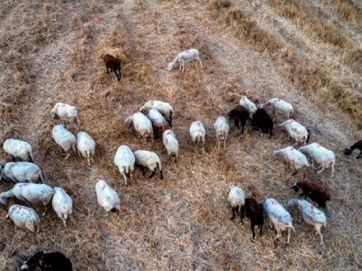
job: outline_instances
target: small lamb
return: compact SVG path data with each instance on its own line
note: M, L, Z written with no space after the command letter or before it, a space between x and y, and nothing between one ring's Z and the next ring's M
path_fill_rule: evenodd
M308 129L294 120L293 119L289 119L278 125L281 127L285 128L288 132L288 141L290 137L294 138L297 142L293 145L297 145L299 143L300 143L304 145L309 142L310 134L310 129Z
M214 124L214 128L216 136L217 142L217 148L221 147L220 146L220 142L223 142L223 148L227 147L226 146L226 142L229 130L229 125L225 117L221 116L219 116L215 122Z
M72 212L73 202L71 198L65 191L65 190L59 187L54 187L54 193L55 191L52 201L52 205L53 209L56 213L60 219L62 219L64 227L67 227L66 222L67 217L72 214Z
M65 103L59 102L57 102L54 107L51 111L51 114L54 119L58 119L60 118L63 122L64 125L66 121L72 125L79 131L79 117L77 109L75 107Z
M131 116L126 119L126 123L129 128L138 135L139 138L151 138L152 142L154 142L154 138L153 127L151 121L147 117L147 116L140 112L136 112Z
M284 116L289 119L292 118L293 112L293 106L289 103L278 98L272 98L264 104L263 104L259 107L262 108L266 107L270 105L273 107L273 111L277 114L275 115L280 115Z
M91 163L93 163L93 158L95 151L95 143L93 139L85 132L79 132L77 135L77 143L78 155L81 154L82 154L83 157L87 158L88 162L88 166L91 166Z
M132 151L129 147L125 145L120 145L122 146L119 146L116 152L116 154L114 158L114 164L118 167L120 172L124 178L125 182L125 185L127 185L127 175L130 175L131 180L133 180L133 178L132 174L134 170L135 161L135 157L133 152Z
M179 153L179 145L178 140L177 140L175 135L172 130L169 129L163 132L163 144L167 151L171 161L173 156L174 160L175 158L175 163L177 163L177 161Z
M32 232L36 231L39 232L39 227L40 221L39 217L35 211L32 208L24 206L17 204L15 204L10 207L6 216L6 218L10 217L13 221L15 225L15 229L18 228L23 229L27 229Z
M177 61L180 62L179 70L184 71L184 68L185 62L189 62L195 60L197 60L200 64L201 69L203 66L201 60L199 56L199 51L196 49L190 49L188 50L187 50L178 54L176 58L170 63L168 65L168 70L172 70ZM195 64L195 68L197 65L197 61Z
M54 140L66 153L67 154L64 160L68 160L70 156L70 152L71 147L76 154L76 148L77 142L75 136L68 130L66 128L64 124L55 125L52 131L52 136Z
M41 170L36 164L28 162L10 162L6 164L1 173L1 179L5 181L11 181L15 183L22 182L44 182L44 181Z
M141 107L139 111L146 115L147 115L150 109L155 109L159 111L164 117L167 121L169 124L171 128L172 126L172 120L173 108L169 103L161 101L155 100L149 100Z
M193 122L192 122L190 127L189 129L189 133L192 141L195 145L195 150L197 153L197 146L201 144L202 152L203 157L204 155L205 136L206 132L205 129L203 125L200 121L195 121Z
M257 110L257 106L252 102L245 96L242 96L239 102L239 104L243 106L248 110L249 114L249 118L252 119L254 114Z
M108 212L115 212L120 210L120 200L118 195L115 190L110 187L104 180L99 180L96 185L95 188L98 203L106 212L107 213L104 215L108 215Z
M32 148L30 144L28 142L16 139L8 139L4 141L3 147L4 151L12 156L14 162L17 158L22 160L23 161L27 161L31 162L33 161L33 157Z
M136 164L138 164L143 172L143 176L145 173L144 167L148 167L151 172L152 172L149 178L152 178L156 172L157 168L159 170L160 174L160 179L163 179L163 175L161 162L159 156L155 153L150 151L142 150L138 150L134 152L134 153L136 160Z
M240 216L241 220L240 223L243 224L243 220L245 208L245 194L241 187L236 184L234 184L229 187L227 192L228 200L230 204L232 211L232 215L231 219L232 221L235 217L235 213L240 211Z

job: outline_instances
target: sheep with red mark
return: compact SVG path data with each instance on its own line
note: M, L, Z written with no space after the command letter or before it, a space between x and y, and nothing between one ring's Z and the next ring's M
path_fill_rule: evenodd
M262 133L268 133L269 131L269 140L271 139L272 135L273 125L273 121L266 111L264 109L258 108L252 118L252 123L254 130L259 130L260 128L262 132L258 135L261 136L264 134Z
M127 178L129 174L130 179L133 180L133 176L132 174L134 170L135 162L135 158L134 154L130 148L126 145L123 145L119 146L116 152L116 154L114 158L114 163L118 168L123 177L124 177L125 185L127 185Z
M262 229L264 222L264 212L262 204L259 204L255 199L251 197L252 198L246 198L245 201L245 205L246 215L250 220L251 225L252 237L251 241L255 243L255 226L259 226L260 234L261 236L262 234Z
M104 209L106 213L105 215L107 216L109 211L110 212L118 212L120 209L120 199L116 191L108 185L108 183L103 180L99 180L96 185L95 188L98 204Z
M23 270L34 271L38 266L41 271L73 271L71 261L65 256L59 252L48 250L41 250L34 255L28 259L24 261L20 269Z
M151 176L150 174L149 178L152 178L156 172L157 168L159 170L160 174L160 179L163 179L163 175L161 162L159 156L155 153L150 151L144 150L136 150L138 151L134 151L135 159L136 159L136 163L141 169L143 173L143 175L145 175L145 171L144 167L147 167L151 172Z
M304 180L299 182L295 182L291 188L293 188L297 193L300 187L301 191L302 189L302 193L301 196L305 198L306 200L307 196L312 200L318 203L319 207L324 208L326 207L326 202L331 200L330 199L330 191L320 186L314 182L306 180Z
M319 144L314 142L306 146L300 147L298 150L301 152L306 153L310 155L312 159L312 166L314 166L314 162L318 165L320 165L317 172L319 174L325 170L327 168L331 168L332 174L331 176L334 177L335 157L335 156L334 152L323 147Z
M28 142L16 139L6 139L3 145L3 147L4 151L12 156L13 162L17 159L21 159L23 161L33 162L33 156L32 147Z
M289 230L288 231L287 244L291 243L290 242L291 233L291 229L295 230L292 224L292 218L289 212L278 202L275 199L271 198L267 198L263 203L263 207L269 219L269 226L271 229L275 228L277 234L274 239L278 239L281 235L281 231Z
M121 73L121 60L109 54L105 54L103 58L104 62L105 62L106 66L107 73L109 73L109 69L114 72L119 82L121 79L122 74ZM118 70L118 74L117 72Z
M66 154L66 158L65 156L64 160L68 160L70 156L70 151L72 148L74 152L77 153L76 149L77 143L75 136L68 130L64 124L60 124L53 127L52 132L52 136L57 145L61 147L65 152Z
M216 136L217 142L217 148L221 147L220 146L220 143L223 142L223 148L227 147L226 146L226 142L229 130L229 125L225 117L221 116L219 116L216 120L214 124L214 128Z
M91 136L87 133L82 131L77 134L77 145L78 155L80 155L80 153L83 157L87 158L88 164L88 166L91 166L91 163L93 163L93 157L95 153L95 143Z
M51 111L51 114L54 119L61 119L64 123L62 124L69 123L73 126L79 131L79 115L77 110L75 107L65 103L59 102L57 102Z
M309 225L313 226L320 237L320 246L323 246L323 235L321 231L322 226L326 227L326 217L324 213L320 210L316 208L316 207L305 200L292 199L290 200L289 200L287 204L288 208L291 208L297 206L300 211L305 222Z
M279 154L283 155L284 158L287 162L287 167L288 169L291 164L292 168L294 168L294 172L292 174L292 176L296 175L299 169L303 168L303 179L305 178L306 172L306 168L310 166L306 157L306 156L293 147L292 146L288 146L288 147L272 152L274 156Z
M243 220L245 209L245 194L241 187L237 184L233 184L228 188L227 195L228 201L230 204L232 211L232 215L231 219L232 221L235 217L236 212L240 212L240 219L241 217L240 223L243 224Z
M18 228L26 230L26 229L32 232L36 231L39 232L40 226L39 228L40 222L40 220L38 215L32 208L24 206L17 204L15 204L10 207L6 216L7 219L9 216L14 223L16 228Z
M148 114L148 113L150 109L155 109L159 111L164 117L167 121L169 124L171 128L172 126L172 122L173 108L169 103L161 101L155 100L149 100L138 110L144 114Z
M289 103L285 101L278 98L273 98L263 104L261 104L260 108L266 108L264 107L270 106L273 108L273 112L277 115L284 116L287 118L292 118L293 112L293 106Z
M193 143L194 143L195 147L195 152L197 152L197 146L200 146L202 150L202 155L204 155L204 151L205 139L206 132L204 127L201 121L193 121L190 126L189 130L189 134Z
M237 134L238 134L239 123L242 127L241 129L241 133L240 138L242 138L243 137L244 127L248 118L249 118L249 113L247 109L244 106L240 105L239 105L235 107L235 108L228 112L228 115L230 119L234 120L235 125Z
M248 110L249 114L249 118L252 119L253 119L253 116L257 110L257 106L252 102L245 96L242 96L239 102L239 104L243 106Z
M200 64L201 69L203 67L202 64L199 54L200 55L198 50L196 49L190 49L183 52L179 53L176 57L172 62L168 64L168 70L172 70L174 65L177 63L175 62L180 62L179 70L182 71L184 71L184 66L186 62L190 62L194 60L197 60ZM197 65L197 61L195 64L195 68Z
M170 128L168 123L160 112L156 109L150 109L148 113L148 117L151 121L152 124L155 137L155 138L159 138L163 133L166 130Z
M362 152L362 140L358 141L354 144L348 147L344 150L344 154L347 155L349 155L356 149L360 151L359 156L358 154L357 159L361 158Z
M310 134L310 129L308 129L299 123L292 119L289 119L278 125L281 127L286 129L288 133L288 141L291 137L296 140L296 143L293 145L297 145L299 143L300 143L304 145L309 142Z
M132 132L137 134L139 138L144 138L149 139L150 137L153 143L154 140L154 136L153 129L151 121L147 117L147 116L140 112L137 112L132 115L126 119L126 123L128 127L132 130Z
M22 182L42 182L44 181L41 169L35 164L30 162L8 162L10 163L6 163L4 168L2 169L1 174L1 180L7 181L7 182L11 181L15 183Z
M71 198L66 192L63 188L58 187L54 187L54 193L52 201L52 205L53 209L58 216L63 222L64 227L67 227L66 222L67 218L72 214L73 208L73 202Z
M179 144L175 134L174 133L171 129L169 129L163 132L163 144L167 151L168 155L170 158L171 161L173 157L175 161L176 164L179 154Z

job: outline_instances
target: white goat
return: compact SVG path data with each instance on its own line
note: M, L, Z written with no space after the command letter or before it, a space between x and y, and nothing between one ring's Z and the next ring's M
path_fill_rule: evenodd
M88 164L90 167L92 162L93 164L93 158L95 151L95 143L93 139L85 132L79 132L77 135L77 143L78 155L81 153L83 157L87 158L88 162Z
M239 104L243 106L248 110L249 114L249 118L252 119L253 119L253 116L257 109L257 106L252 102L245 96L242 96L240 100Z
M7 200L5 199L15 196L17 199L32 203L41 202L45 208L43 213L43 217L46 213L46 207L50 202L54 194L54 190L50 186L46 184L24 183L18 183L11 189L0 194L0 203L7 204Z
M293 119L289 119L283 122L284 123L279 124L279 126L284 128L287 130L288 134L288 141L290 137L294 138L296 141L297 142L293 145L298 145L296 144L300 143L304 145L309 141L310 134L310 130L305 127L294 120Z
M104 180L99 180L96 185L95 188L98 204L106 211L106 215L107 215L109 211L115 212L120 210L120 200L118 195L115 190L110 187Z
M201 145L202 151L202 155L204 155L205 136L206 132L204 127L202 123L199 121L195 121L193 122L192 122L190 127L189 129L189 133L193 143L195 144L195 150L197 153L197 145Z
M43 179L42 173L40 169L36 164L28 162L10 162L6 164L1 173L1 179L5 180L6 181L11 181L15 183L20 182L37 182L40 180L41 182L45 181Z
M273 152L273 155L280 154L282 154L284 158L287 162L288 169L290 165L294 168L294 172L292 176L296 175L299 169L303 167L303 179L305 179L306 172L306 168L310 166L307 159L305 155L291 146L287 147Z
M273 112L279 115L285 116L287 118L292 118L293 112L293 106L289 103L280 99L276 98L273 98L268 101L260 106L260 108L263 108L270 105L273 107Z
M175 163L177 163L177 161L179 153L179 144L177 139L175 135L172 130L169 129L163 132L163 144L167 151L170 158L171 160L173 156L175 160Z
M68 130L66 128L64 124L59 124L61 125L56 125L52 130L52 136L55 142L66 152L66 156L64 160L68 160L70 156L70 152L71 147L76 154L76 146L77 144L75 136Z
M169 124L160 112L156 109L150 109L148 113L148 117L151 121L153 128L154 133L156 138L160 137L163 133L166 130L170 128L169 125Z
M201 69L203 67L202 64L201 60L199 56L199 51L196 49L190 49L188 50L187 50L178 54L177 56L172 62L168 64L168 70L172 70L177 61L181 63L180 64L179 70L184 71L184 68L185 62L189 62L193 60L197 60L200 64ZM197 61L195 64L195 68L197 65Z
M227 192L228 200L231 206L232 210L232 215L231 219L232 221L235 217L235 212L240 212L240 215L241 219L240 223L243 224L243 220L245 209L245 194L241 187L236 184L234 184L229 187Z
M214 124L214 128L216 136L217 142L217 148L221 147L220 146L220 142L223 142L223 148L225 148L229 130L229 125L225 117L221 116L219 116L216 120Z
M77 109L75 107L65 103L59 102L57 102L51 111L51 114L54 119L58 119L60 118L63 122L63 123L67 122L71 124L79 131L79 117Z
M272 228L274 227L277 233L277 234L274 239L278 239L281 235L281 231L289 230L288 231L288 235L287 242L289 245L291 233L291 229L295 230L292 224L292 218L289 212L279 203L274 199L272 198L267 198L263 203L263 207L265 212L266 212L269 219L269 227Z
M149 110L151 109L155 109L159 111L164 117L167 121L169 124L171 128L172 126L172 120L173 108L169 103L161 101L155 100L149 100L138 110L144 114L148 114Z
M136 164L138 164L141 168L144 176L145 172L144 167L148 167L151 172L152 172L149 178L152 178L156 172L157 168L159 170L160 174L160 179L163 179L163 175L161 162L159 156L155 153L150 151L142 150L138 150L134 152L134 153L136 160Z
M32 208L16 204L10 207L6 216L6 218L10 217L14 223L15 225L15 229L18 228L23 229L27 229L33 233L36 229L38 233L40 228L39 229L40 220L38 215Z
M152 124L150 120L147 117L147 116L140 112L137 112L132 115L126 119L126 123L129 128L133 129L137 134L139 138L151 138L152 142L154 141L154 137Z
M33 161L33 157L32 148L30 144L28 142L16 139L8 139L4 141L3 147L4 151L9 154L13 157L13 159L19 158L24 161L28 161L32 162Z
M320 246L323 246L323 234L321 233L321 229L323 226L326 227L326 218L325 214L307 201L306 200L290 199L287 204L288 208L289 208L297 206L298 208L301 212L304 220L308 225L312 225L313 226L320 237Z
M311 143L311 144L299 148L298 150L304 153L308 153L312 158L312 166L314 166L314 162L316 162L319 166L320 164L320 170L316 172L319 174L327 168L331 167L332 171L332 177L334 177L335 157L335 156L334 152L323 147L317 143Z
M62 219L64 227L68 227L66 225L66 218L72 214L73 204L73 202L71 198L65 191L65 190L59 187L54 187L54 193L52 201L52 205L53 209L56 213L60 219Z
M120 145L122 146L119 146L116 152L116 154L114 158L114 164L118 167L120 172L124 178L125 182L125 185L127 185L127 175L130 175L131 180L133 180L133 178L132 174L134 170L135 161L135 157L132 151L129 147L125 145Z

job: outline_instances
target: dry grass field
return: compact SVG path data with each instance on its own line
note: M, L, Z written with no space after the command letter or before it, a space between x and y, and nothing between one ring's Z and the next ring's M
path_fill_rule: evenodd
M1 0L0 6L0 145L7 138L23 139L32 144L36 163L42 169L47 185L63 187L71 196L75 207L67 229L53 211L41 218L41 231L36 234L14 228L13 222L5 217L10 206L21 201L12 198L7 206L0 206L0 270L7 271L19 270L23 259L42 249L59 250L71 259L75 271L116 270L362 270L362 166L356 151L350 156L344 156L343 149L362 138L362 46L362 2L358 0L185 0L27 1ZM331 201L326 204L327 228L323 230L325 245L321 247L312 227L300 221L300 213L291 209L295 229L290 244L286 246L286 234L274 242L274 232L265 224L262 236L251 242L250 221L245 217L243 226L238 220L230 221L231 211L225 194L232 183L240 184L247 196L254 195L259 201L272 196L284 205L288 200L299 196L289 186L302 179L301 172L287 180L291 172L281 158L273 157L272 151L288 146L287 133L277 126L285 119L275 119L274 138L260 137L247 122L244 138L238 139L232 122L226 149L216 149L213 122L237 105L243 94L258 104L275 97L289 101L295 108L294 119L311 129L311 142L317 142L336 153L336 177L331 179L330 169L318 174L310 167L307 172L307 178L326 185L331 191ZM153 149L163 160L164 180L156 175L150 180L136 168L133 180L125 187L123 178L112 161L119 144L126 144L133 149L152 149L151 144L130 134L124 120L136 111L149 99L168 101L174 108L174 130L180 143L180 159L177 165L169 163L160 139L156 140ZM73 154L68 161L51 137L52 127L60 122L51 118L50 109L59 101L75 105L79 111L81 129L89 133L96 142L95 164L89 168L86 160ZM97 204L94 186L99 179L104 179L119 193L122 211L104 217L104 212ZM179 52L190 48L199 49L204 68L186 65L185 72L167 71L167 65ZM195 153L187 130L194 119L202 120L207 131L205 157ZM122 78L119 83L114 74L107 74L102 55L107 53L119 56L122 66ZM12 159L0 148L0 161L4 164ZM0 191L7 191L13 185L1 182ZM40 215L41 205L32 205Z

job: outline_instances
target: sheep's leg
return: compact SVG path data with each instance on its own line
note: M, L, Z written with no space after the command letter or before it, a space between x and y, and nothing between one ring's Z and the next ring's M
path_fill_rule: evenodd
M325 164L322 164L322 169L318 171L317 170L317 174L319 174L325 170Z
M306 167L307 166L303 167L303 178L305 181L306 173Z
M223 147L225 150L226 146L226 137L223 142Z
M200 57L196 57L195 59L200 63L200 67L203 68L203 67ZM197 66L197 61L196 64Z
M242 222L244 216L245 208L245 206L242 206L240 211L240 215L241 219L240 223L243 224L243 220Z
M331 166L332 174L332 179L334 176L334 164L333 162Z
M151 178L155 175L156 171L156 168L155 171L154 169L149 177L150 178Z
M291 230L291 229L292 228L288 228L288 233L287 244L291 243L290 242Z
M254 225L253 221L251 221L251 225L252 237L251 241L254 242L255 242L255 229L254 231L255 223Z
M261 235L262 235L262 231L263 223L264 223L262 219L260 226L259 224L260 234Z
M66 221L67 220L63 218L62 220L63 222L64 227L67 228Z
M160 171L160 178L162 181L163 177L163 173L161 169Z
M125 186L127 186L127 178L125 173L121 172L122 176L123 175L125 183Z
M362 149L360 153L357 157L357 159L361 158L362 153Z
M139 165L140 168L143 174L144 177L145 174L145 170L143 166L141 165Z
M63 159L66 161L69 159L70 155L70 153L67 153L66 157Z
M234 220L235 216L235 211L233 207L232 210L232 215L231 220Z
M323 246L324 245L323 240L323 234L321 233L321 229L322 225L320 224L316 224L315 226L316 232L320 237L320 246Z

